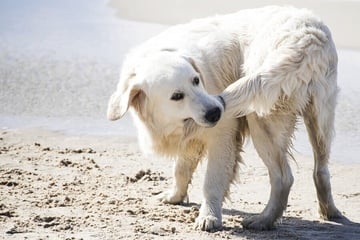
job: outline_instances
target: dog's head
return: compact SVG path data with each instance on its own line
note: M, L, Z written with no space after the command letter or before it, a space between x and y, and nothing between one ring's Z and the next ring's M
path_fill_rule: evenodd
M220 119L224 109L224 103L221 99L208 94L205 88L203 79L199 69L191 58L183 56L177 52L167 51L160 51L150 56L147 56L130 69L127 69L126 62L123 68L118 87L109 100L107 115L108 119L112 120L116 120L122 117L131 106L134 109L141 121L152 125L153 128L166 134L171 134L182 129L189 121L194 122L199 126L204 127L214 127Z

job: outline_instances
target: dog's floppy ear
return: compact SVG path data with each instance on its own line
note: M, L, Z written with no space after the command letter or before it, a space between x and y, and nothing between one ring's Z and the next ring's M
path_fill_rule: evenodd
M108 105L107 114L107 118L112 121L120 119L127 111L131 105L138 111L142 110L141 109L142 103L145 98L145 94L141 88L140 84L134 83L132 84L126 84L126 86L119 86L117 90L111 95Z

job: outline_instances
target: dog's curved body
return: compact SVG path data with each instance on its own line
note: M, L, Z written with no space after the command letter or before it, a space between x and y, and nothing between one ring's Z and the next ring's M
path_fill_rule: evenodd
M139 132L139 139L144 150L175 158L174 185L172 189L162 195L162 201L170 203L180 203L186 198L188 186L199 161L206 156L208 160L204 188L204 198L196 224L200 229L209 230L220 228L222 224L221 211L222 203L228 192L230 183L236 178L238 163L242 161L240 154L244 138L250 133L256 149L269 170L271 189L269 202L261 214L242 222L245 227L256 229L270 229L285 209L293 179L287 158L296 122L298 116L303 116L314 152L315 167L313 176L318 196L321 215L328 219L342 217L336 208L332 198L327 164L333 132L334 113L337 93L337 54L330 32L326 26L310 12L289 7L274 7L244 10L237 13L192 21L191 23L172 27L133 50L124 62L118 88L109 100L108 119L115 120L119 118L131 107Z

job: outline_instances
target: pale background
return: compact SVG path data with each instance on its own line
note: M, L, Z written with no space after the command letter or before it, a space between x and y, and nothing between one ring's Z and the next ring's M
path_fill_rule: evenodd
M244 8L261 6L276 3L309 8L320 15L331 28L338 48L339 58L339 76L338 80L341 90L337 107L336 126L337 133L331 156L333 160L344 162L359 162L360 146L360 86L358 74L360 67L360 1L332 1L328 0L304 1L218 1L214 0L180 1L152 0L154 1L129 0L57 1L35 0L31 1L19 0L2 0L0 4L0 127L4 129L38 127L72 133L106 135L136 136L136 131L129 116L117 122L108 122L105 118L107 101L116 86L122 61L126 53L133 47L167 28L172 24L185 22L194 18L237 11ZM310 157L311 151L304 128L300 125L299 132L296 136L295 149Z

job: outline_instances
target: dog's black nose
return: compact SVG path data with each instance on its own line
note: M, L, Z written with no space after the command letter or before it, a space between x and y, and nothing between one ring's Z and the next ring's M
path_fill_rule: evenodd
M206 120L211 123L215 123L220 119L221 115L221 109L219 107L215 107L206 112L205 117Z

